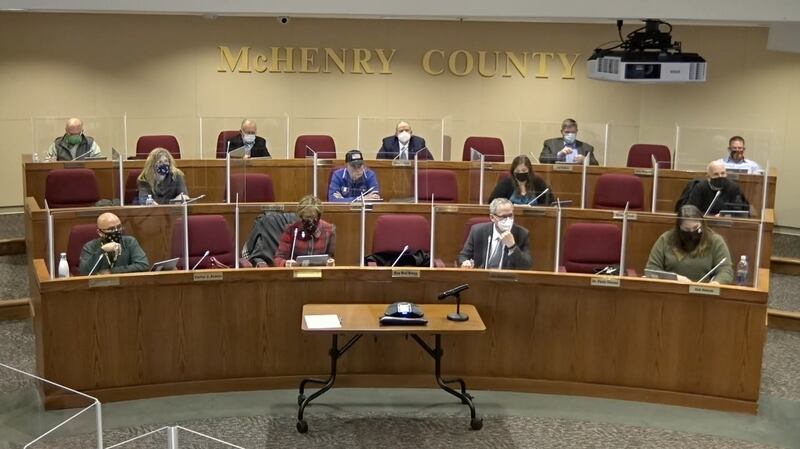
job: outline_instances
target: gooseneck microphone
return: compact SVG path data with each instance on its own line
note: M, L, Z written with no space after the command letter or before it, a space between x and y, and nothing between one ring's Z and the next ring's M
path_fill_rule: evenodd
M409 245L405 245L405 246L401 252L395 260L391 266L391 267L395 267L395 266L406 252L409 248Z
M203 255L194 266L191 271L194 271L201 263L210 253L210 250L206 250L204 254Z
M87 276L91 276L93 274L97 267L99 263L107 253L103 252L102 253L98 258L94 265L90 271Z
M488 262L492 247L492 235L489 235L487 242L487 249L485 257L485 261L483 266L484 270L488 268Z
M531 205L544 195L550 191L550 188L548 188L544 190L544 191L534 198L528 203L529 207Z
M703 216L705 216L704 217L708 215L717 199L718 199L722 192L722 190L718 190L715 195L712 201L709 205Z
M463 322L469 319L468 315L460 312L460 305L461 299L460 295L462 291L469 289L469 284L464 284L446 291L438 295L438 299L442 300L448 297L454 296L456 299L456 312L447 315L447 319L451 321Z
M290 256L290 260L294 260L294 255L296 243L297 238L298 230L296 227L294 230L293 241Z
M439 300L442 300L450 296L452 296L458 294L462 291L466 290L470 288L469 284L464 284L459 286L458 286L449 290L447 290L439 294L438 297Z

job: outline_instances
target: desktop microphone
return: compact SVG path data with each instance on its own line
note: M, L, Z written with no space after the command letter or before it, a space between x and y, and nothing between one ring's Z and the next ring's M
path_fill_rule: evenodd
M718 190L715 195L714 198L703 215L704 217L708 215L715 202L721 194L722 190Z
M206 250L202 257L201 257L191 270L192 271L194 271L207 256L209 255L210 251L211 250Z
M528 204L529 206L531 205L548 192L550 191L550 188L547 188L541 193L530 201Z
M395 267L395 266L399 261L401 258L409 248L409 245L405 245L405 246L399 255L395 260L391 266L391 267Z
M363 202L364 201L364 197L375 189L374 187L370 187L369 189L361 193L358 197L351 200L351 203L353 203L360 200Z
M461 293L460 292L470 288L469 284L464 284L451 289L450 289L439 294L438 297L439 300L442 300L450 296L457 295L455 294Z
M76 161L83 158L87 156L92 152L90 150L86 150L88 151L79 156L74 157L72 160L72 161Z
M492 235L489 235L487 241L487 249L486 253L485 258L484 268L488 268L489 253L490 254L491 253L492 241Z
M703 282L706 278L707 277L718 269L727 259L727 257L725 257L716 265L700 279L697 281L698 283Z
M456 299L456 312L447 315L447 319L451 321L461 322L469 320L469 315L460 312L460 306L461 298L460 293L465 290L469 288L469 284L465 284L446 291L438 295L438 299L442 300L453 295Z
M318 155L318 152L312 149L310 146L306 145L305 144L305 148L313 153L313 155ZM305 156L308 157L308 155Z
M297 227L296 229L295 227L294 232L293 241L291 250L290 259L290 260L294 260L294 254L297 237L298 231Z
M90 271L87 276L91 276L92 275L99 264L103 257L106 253L104 251L98 258L96 262Z
M537 157L532 153L534 152L529 152L529 155L530 157L536 164L541 165L541 163Z

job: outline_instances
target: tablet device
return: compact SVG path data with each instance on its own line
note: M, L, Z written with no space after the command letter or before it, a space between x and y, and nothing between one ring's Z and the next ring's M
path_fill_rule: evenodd
M645 277L650 278L662 279L667 280L678 280L676 273L657 270L649 269L644 269Z
M303 255L296 258L297 265L302 267L309 266L325 266L327 263L327 261L330 257L326 254L322 254L320 255Z
M174 258L168 260L160 261L153 264L150 271L167 271L176 269L179 258Z
M229 151L228 155L229 154L230 158L243 158L245 155L245 147L243 146Z

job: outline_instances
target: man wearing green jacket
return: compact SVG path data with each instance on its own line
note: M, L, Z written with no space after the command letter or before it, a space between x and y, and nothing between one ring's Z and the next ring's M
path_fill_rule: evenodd
M148 271L150 265L147 257L138 242L134 237L122 234L122 226L119 218L112 213L103 213L97 218L98 238L87 242L82 249L80 260L80 275L138 272Z

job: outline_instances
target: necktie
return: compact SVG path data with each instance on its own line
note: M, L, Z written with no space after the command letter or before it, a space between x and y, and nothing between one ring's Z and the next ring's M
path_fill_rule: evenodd
M400 159L404 160L408 160L408 148L407 146L403 146L401 149L401 154Z
M503 247L501 240L497 239L493 239L491 251L492 251L488 264L487 268L499 268L503 251L502 247Z

